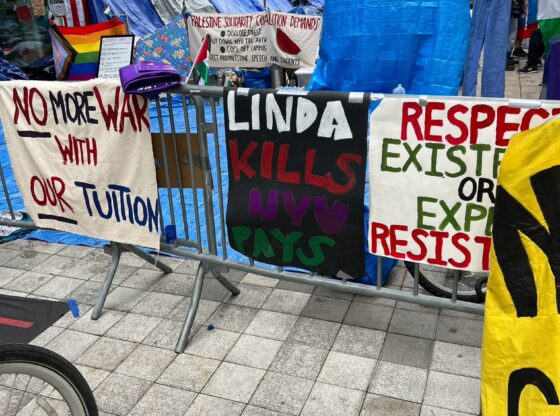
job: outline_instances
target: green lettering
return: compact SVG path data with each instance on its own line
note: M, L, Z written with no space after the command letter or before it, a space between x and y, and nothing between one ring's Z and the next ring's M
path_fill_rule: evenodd
M470 146L471 150L475 151L477 155L476 168L475 172L477 177L482 175L483 161L483 156L484 152L487 152L491 150L491 145L487 144L475 144Z
M454 178L462 176L466 173L467 168L465 163L462 158L456 156L455 153L459 152L465 155L467 150L465 146L455 146L447 149L447 156L448 160L458 166L458 171L454 172L445 172L446 177Z
M447 146L442 143L434 143L430 142L425 144L426 148L432 149L431 159L431 163L430 170L424 173L429 176L442 177L444 176L443 173L436 170L438 158L438 151L445 148Z
M440 200L439 203L442 208L445 215L444 219L441 223L439 227L440 230L444 230L448 224L452 226L456 231L460 231L461 227L455 218L455 216L461 206L461 202L458 202L450 208L449 207L444 200Z
M274 257L275 254L273 249L267 236L265 231L261 228L257 228L254 232L254 241L253 258L258 259L262 254L267 258Z
M499 168L501 164L502 158L506 150L506 148L496 148L494 153L493 168L493 178L496 179L498 175Z
M251 235L251 229L247 227L243 226L237 226L231 228L232 232L232 236L235 247L234 248L242 253L246 252L243 244Z
M408 142L403 142L403 145L408 154L408 158L403 167L403 171L406 172L412 163L420 173L422 171L422 167L420 163L419 163L417 159L419 151L421 150L422 146L421 144L416 145L413 149Z
M286 263L292 262L294 257L294 246L297 241L303 236L303 233L294 231L290 232L286 237L279 228L277 228L270 231L271 235L282 244L283 248L282 261Z
M493 206L488 209L487 224L486 222L485 235L488 236L492 236L492 230L494 215L494 208Z
M400 168L391 166L388 165L387 160L390 158L399 158L401 154L397 153L389 152L388 149L390 145L399 145L402 141L399 139L384 138L383 141L382 150L382 154L381 171L386 172L400 172L401 170Z
M296 249L296 253L299 259L305 266L312 267L318 266L324 262L325 258L321 245L325 245L331 247L335 247L335 242L332 238L325 236L312 236L309 241L309 245L311 249L312 255L311 257L308 257L301 248Z
M466 206L465 219L465 225L464 229L466 232L470 232L472 223L484 219L487 215L487 209L480 205L472 203L468 203Z
M435 230L436 228L435 226L424 224L424 217L433 218L437 217L435 213L425 211L423 205L425 202L430 203L437 203L438 200L436 198L424 197L417 197L417 228L428 230Z

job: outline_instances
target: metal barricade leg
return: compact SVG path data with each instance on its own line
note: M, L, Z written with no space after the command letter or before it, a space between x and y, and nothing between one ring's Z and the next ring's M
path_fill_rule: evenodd
M240 292L239 288L237 287L224 276L221 273L216 267L212 267L211 270L212 275L216 278L216 280L220 283L235 296L239 294Z
M201 295L205 275L208 270L208 266L205 262L201 262L198 267L193 289L191 300L181 331L175 350L177 353L181 353L185 350L188 340L196 315Z
M172 273L173 269L164 263L158 260L154 257L135 246L126 244L121 245L127 250L131 252L146 261L158 268L165 273Z
M91 319L96 320L100 317L103 307L107 297L119 263L122 250L120 243L110 242L111 263L108 270L104 281L97 298L92 314Z

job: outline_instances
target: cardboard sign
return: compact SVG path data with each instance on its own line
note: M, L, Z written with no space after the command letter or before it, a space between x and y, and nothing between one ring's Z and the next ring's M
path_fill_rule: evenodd
M39 227L71 232L97 238L155 248L159 247L160 215L153 154L152 150L147 100L142 97L123 94L119 82L110 80L93 80L79 83L14 81L0 83L0 112L14 174L28 214Z
M560 415L560 249L559 245L560 211L560 120L553 120L540 127L514 136L503 159L498 179L496 199L490 274L487 289L482 356L481 396L483 416Z
M349 95L341 93L310 93L305 96L294 96L275 93L271 90L250 90L244 94L228 88L224 93L229 180L229 195L227 213L228 240L233 248L255 260L276 265L297 267L332 276L357 278L364 276L364 221L363 198L365 176L368 102L364 100L349 102Z
M121 36L102 36L101 39L99 56L97 78L120 79L119 69L129 65L132 61L132 57L134 45L134 35L125 35Z
M210 34L212 41L210 53L210 67L221 67L262 68L274 64L286 68L314 67L317 56L322 24L322 18L317 16L308 16L276 12L264 12L242 15L190 14L187 23L191 58L194 59L201 46L204 35Z
M500 164L511 136L517 132L541 124L552 115L560 113L560 106L545 105L537 109L510 108L506 103L469 100L450 100L434 97L422 106L417 99L385 98L373 113L371 119L370 164L371 201L370 206L370 249L374 254L449 268L476 272L488 270L496 186L495 182Z

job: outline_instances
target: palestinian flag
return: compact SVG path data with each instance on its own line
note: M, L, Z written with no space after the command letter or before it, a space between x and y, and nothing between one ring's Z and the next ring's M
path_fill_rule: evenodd
M560 0L539 0L538 5L538 19L542 34L543 40L548 49L549 42L556 38L560 37Z
M200 76L199 83L201 85L207 85L209 76L209 59L211 43L211 38L208 33L204 38L200 49L195 59L192 64L192 68L197 71Z

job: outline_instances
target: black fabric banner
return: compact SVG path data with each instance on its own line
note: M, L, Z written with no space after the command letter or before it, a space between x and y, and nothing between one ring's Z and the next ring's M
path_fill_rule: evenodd
M48 328L69 310L68 304L65 302L0 295L0 344L11 343L28 343Z
M229 180L227 223L229 242L234 249L260 262L300 268L331 276L350 278L364 277L364 195L367 137L368 99L362 95L349 101L349 93L313 92L302 95L285 95L272 90L242 90L226 89L224 94Z

